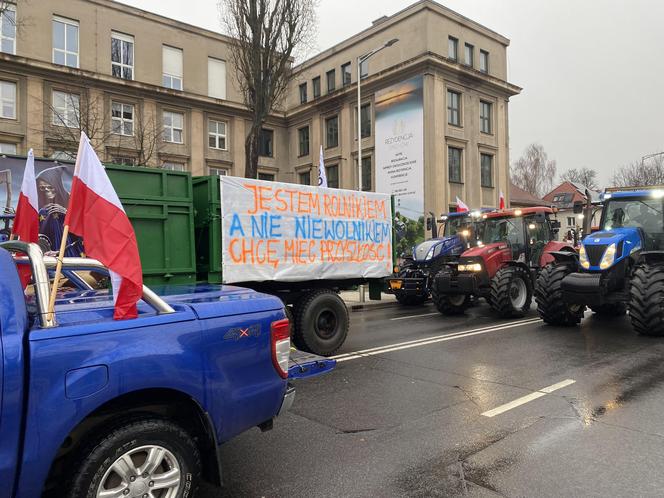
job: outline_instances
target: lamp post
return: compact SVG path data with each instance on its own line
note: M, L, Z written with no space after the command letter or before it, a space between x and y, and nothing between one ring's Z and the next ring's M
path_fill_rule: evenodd
M357 58L357 130L358 152L358 190L362 192L362 153L361 120L361 65L371 57L383 49L391 46L400 40L397 38L393 38L385 43L381 46Z
M641 158L641 165L643 166L645 160L648 159L662 155L664 155L664 152L659 152L655 153L646 155Z

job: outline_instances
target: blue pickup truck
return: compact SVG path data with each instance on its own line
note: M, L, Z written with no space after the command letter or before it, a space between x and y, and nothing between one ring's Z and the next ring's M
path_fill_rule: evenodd
M219 445L253 427L271 429L274 418L292 405L295 390L289 380L318 374L333 368L335 361L309 355L290 358L290 326L280 299L246 289L227 286L207 287L202 292L176 293L163 299L145 287L137 319L114 322L112 302L108 292L61 291L53 317L48 314L46 305L50 291L49 258L44 258L38 245L15 242L0 243L0 497L31 498L41 496L70 497L193 497L202 479L220 483ZM31 266L33 282L24 292L17 269L17 263ZM99 267L97 262L79 259L72 265L65 259L66 272Z

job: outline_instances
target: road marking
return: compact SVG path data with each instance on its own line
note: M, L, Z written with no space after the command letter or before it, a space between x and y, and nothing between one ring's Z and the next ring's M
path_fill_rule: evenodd
M541 322L542 320L538 318L533 318L497 325L490 326L454 333L450 333L417 340L409 341L367 349L359 351L334 356L331 358L341 362L396 351L442 342L509 329L522 326Z
M393 321L397 320L401 320L415 318L431 316L435 315L439 315L443 316L438 312L433 312L435 313L429 313L417 315L402 316L400 317L391 318L389 319Z
M528 395L526 395L517 399L488 411L482 413L481 415L490 418L522 405L565 387L575 383L576 381L572 379L567 379L534 392Z

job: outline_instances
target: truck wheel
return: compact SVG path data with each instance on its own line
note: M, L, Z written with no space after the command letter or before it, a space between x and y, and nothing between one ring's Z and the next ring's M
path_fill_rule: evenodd
M395 297L398 302L402 305L406 306L410 306L421 305L426 301L427 297L426 295L406 295L402 293L395 293Z
M527 271L520 267L516 266L509 266L498 270L491 282L491 288L489 298L489 303L492 309L498 313L502 318L517 317L522 317L530 308L532 297L532 284L531 279Z
M467 308L471 306L472 302L472 298L470 295L460 294L445 294L437 292L434 285L432 285L431 295L433 303L441 314L446 315L456 315L463 314ZM443 272L451 272L447 268L440 271Z
M286 316L290 322L291 332L291 337L292 345L296 348L300 350L305 348L300 336L296 332L295 317L292 305L284 305L284 309Z
M330 356L342 346L347 336L349 325L349 318L348 311L344 302L337 293L329 289L318 289L304 295L298 302L295 308L296 338L304 345L304 349L315 354Z
M658 336L664 336L664 264L638 264L631 279L629 311L632 326L636 332L643 335Z
M166 498L182 498L195 496L201 477L201 464L200 455L193 438L179 426L167 421L158 419L146 419L128 423L114 430L101 439L96 445L84 452L82 461L72 469L73 473L72 483L68 494L68 498L99 498L109 496L142 496Z
M551 325L568 326L572 326L581 322L585 309L585 305L572 305L568 304L563 301L561 283L564 277L574 270L568 265L560 265L552 264L546 266L540 273L536 282L535 291L535 297L538 313L544 322Z

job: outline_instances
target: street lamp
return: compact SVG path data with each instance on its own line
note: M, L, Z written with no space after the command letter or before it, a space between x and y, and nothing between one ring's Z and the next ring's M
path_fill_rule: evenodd
M659 152L655 153L646 155L641 158L641 165L643 166L645 160L648 159L662 155L664 155L664 152Z
M359 180L358 190L362 192L362 147L361 140L362 142L361 131L361 65L371 57L383 49L391 46L400 40L397 38L393 38L382 45L357 58L357 130L358 152L358 182Z

